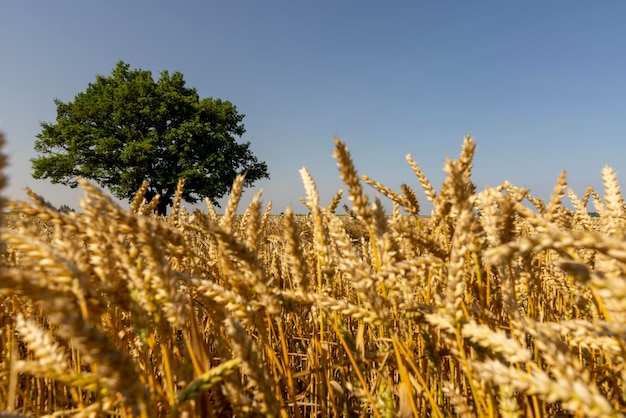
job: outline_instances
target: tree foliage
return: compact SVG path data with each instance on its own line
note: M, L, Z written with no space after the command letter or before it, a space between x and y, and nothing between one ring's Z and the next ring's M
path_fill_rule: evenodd
M42 131L36 136L35 149L40 156L32 159L33 178L48 178L52 182L76 187L78 177L87 178L110 190L118 199L131 200L145 178L151 183L145 197L152 198L157 194L161 195L158 211L163 215L172 203L178 180L185 177L183 200L193 203L207 197L216 205L218 199L228 193L237 174L246 171L246 186L250 186L257 180L269 177L266 163L257 160L251 151L249 142L238 143L235 138L244 135L243 116L230 101L210 98L200 99L195 88L187 88L181 72L162 71L158 80L154 80L150 71L131 68L120 60L109 77L100 75L70 102L55 100L57 111L56 123L41 123Z

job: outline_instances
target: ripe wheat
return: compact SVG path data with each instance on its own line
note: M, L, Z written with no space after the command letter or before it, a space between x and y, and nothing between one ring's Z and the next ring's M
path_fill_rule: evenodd
M458 159L445 161L446 178L438 192L409 154L407 160L434 209L431 217L420 217L417 193L405 182L397 192L357 172L345 143L335 139L335 158L351 204L344 215L336 214L342 191L323 207L314 179L305 168L301 171L309 216L296 216L289 207L282 216L270 216L270 204L263 210L260 194L237 216L244 179L238 176L223 216L208 203L206 212L187 213L180 203L184 182L179 183L172 213L165 217L152 216L158 200L145 201L146 182L127 211L119 207L100 190L85 181L80 213L61 213L29 190L30 202L6 201L1 232L0 309L0 416L129 416L152 417L197 416L263 416L286 417L331 416L414 417L622 416L626 410L626 370L623 365L626 339L626 207L614 170L603 169L604 196L589 188L579 200L561 173L548 204L510 183L478 192L470 179L476 143L466 136ZM379 198L369 198L364 183L393 202L394 211L387 215ZM586 208L591 199L600 218L592 218ZM4 184L4 157L0 157L0 187Z

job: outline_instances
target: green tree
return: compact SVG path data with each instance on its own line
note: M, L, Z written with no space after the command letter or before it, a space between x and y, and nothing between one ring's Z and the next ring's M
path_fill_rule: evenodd
M41 123L42 130L37 136L35 148L39 156L31 160L34 179L48 178L51 182L76 187L79 177L94 180L121 200L131 200L145 178L150 184L146 196L149 200L157 194L161 195L158 213L163 215L172 203L179 178L185 178L185 188L182 198L191 204L207 197L216 205L219 198L228 193L237 174L246 172L246 186L250 186L257 180L269 177L266 163L257 160L251 151L249 142L237 143L235 138L244 135L243 116L230 101L210 98L200 99L195 88L186 88L182 73L162 71L159 80L154 80L150 71L131 68L120 60L109 77L100 75L70 102L55 99L57 111L56 123Z

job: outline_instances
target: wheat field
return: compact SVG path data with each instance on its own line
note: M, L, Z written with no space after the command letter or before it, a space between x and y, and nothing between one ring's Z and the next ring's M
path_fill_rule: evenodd
M97 188L84 181L80 213L61 213L30 190L30 202L1 201L7 214L3 216L0 281L0 417L50 416L103 417L526 417L618 417L626 411L624 355L626 339L626 207L615 172L607 166L600 173L605 190L588 189L579 197L569 190L565 173L558 177L548 203L511 184L478 191L470 179L476 142L468 136L464 139L459 157L445 162L446 179L437 191L409 154L406 159L416 176L395 191L357 172L346 145L336 138L334 155L350 204L338 207L343 194L322 205L315 181L306 169L300 170L308 216L296 216L288 207L282 216L270 215L271 205L263 206L260 192L245 209L238 207L244 178L236 179L229 202L219 216L209 203L205 211L186 212L177 197L172 213L164 218L152 215L157 201L146 202L141 188L129 210L122 209ZM407 183L416 180L435 209L430 217L421 217L417 194ZM394 212L386 214L379 199L372 200L365 186L393 202ZM588 204L600 217L590 217Z

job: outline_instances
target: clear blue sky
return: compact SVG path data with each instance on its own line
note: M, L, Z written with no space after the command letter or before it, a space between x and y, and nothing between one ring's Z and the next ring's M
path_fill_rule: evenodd
M246 117L244 141L250 141L256 157L268 163L271 179L257 184L264 189L264 202L273 201L275 214L291 205L297 213L305 211L298 198L305 195L298 171L303 165L313 174L325 205L341 186L332 152L334 134L347 142L358 170L396 190L404 181L418 191L425 214L431 209L404 157L410 152L437 189L442 184L444 158L458 156L464 135L469 132L478 144L473 178L479 189L509 181L547 199L561 170L567 170L570 186L580 197L589 183L601 191L601 169L608 163L626 182L626 1L358 1L354 0L278 1L80 1L5 1L0 4L0 124L8 139L10 187L3 193L13 199L25 199L23 188L29 186L57 206L64 203L77 208L81 192L31 178L30 159L36 155L32 147L42 121L52 122L57 118L53 98L70 101L100 74L109 75L119 59L157 75L163 70L183 72L188 85L196 88L201 96L231 100ZM245 202L253 196L255 189L247 189Z

